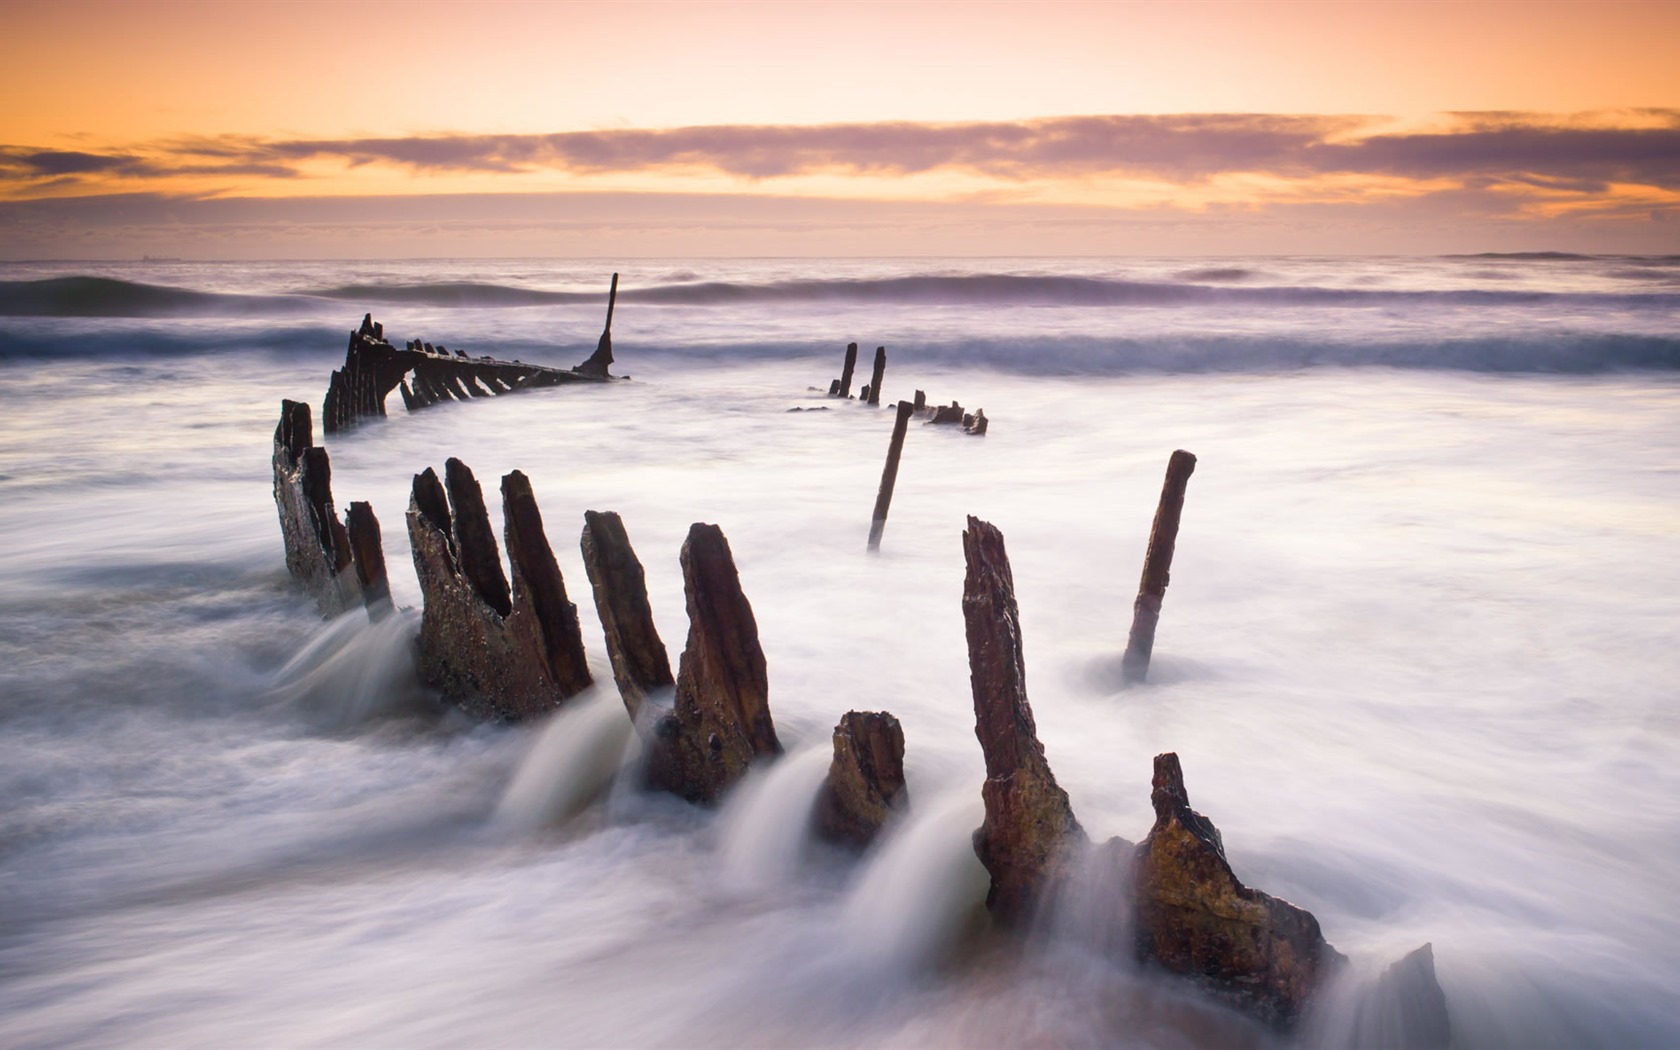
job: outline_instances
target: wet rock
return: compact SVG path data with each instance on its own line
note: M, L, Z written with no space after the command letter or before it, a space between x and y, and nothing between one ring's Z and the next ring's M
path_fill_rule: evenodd
M288 572L311 594L323 616L333 617L362 603L361 585L352 567L354 559L349 534L337 515L332 499L330 461L326 449L313 445L311 410L307 404L284 399L273 445L273 491L284 542Z
M505 522L514 574L511 591L501 568L480 487L468 467L453 458L446 463L447 488L430 468L415 477L407 521L414 561L423 596L420 663L423 678L451 700L482 717L514 720L550 711L589 684L575 607L569 602L526 479L517 471L503 479Z
M843 716L833 732L834 756L816 807L816 827L825 838L859 849L867 848L891 813L908 805L903 766L904 738L899 721L888 712L849 712Z
M1032 916L1051 883L1061 877L1072 847L1084 844L1086 836L1074 816L1067 796L1057 783L1045 758L1027 696L1020 628L1011 572L1001 531L971 515L962 538L967 568L962 602L968 646L977 735L985 757L986 779L982 790L986 818L974 837L975 852L992 877L986 904L994 917L1006 925L1021 925Z
M591 585L616 683L633 721L648 735L650 712L649 693L665 691L674 684L666 649L655 627L647 594L645 572L630 543L618 513L587 511L581 541L582 556Z
M1155 757L1152 796L1157 821L1133 854L1135 954L1143 960L1197 980L1207 989L1273 1024L1286 1027L1294 1023L1332 970L1345 961L1322 937L1317 920L1307 911L1242 884L1227 863L1220 834L1210 821L1190 808L1177 755L1168 753Z
M738 573L726 538L716 525L695 523L680 551L690 629L676 679L673 713L660 720L646 765L650 784L696 802L712 804L745 773L752 759L782 753L769 710L766 666L752 609L741 589Z

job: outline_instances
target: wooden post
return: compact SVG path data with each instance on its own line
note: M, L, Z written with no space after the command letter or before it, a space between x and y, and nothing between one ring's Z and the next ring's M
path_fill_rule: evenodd
M884 347L878 347L875 355L871 382L868 388L869 392L867 398L868 403L874 405L879 403L881 390L886 364L886 355Z
M926 393L922 390L916 390L914 393L914 400L913 404L914 410L918 413L924 412L926 405Z
M839 396L848 399L851 395L851 386L857 358L857 345L854 341L847 346L840 383Z
M1196 464L1196 456L1184 450L1175 450L1170 458L1144 564L1127 647L1122 660L1122 679L1129 684L1146 680L1158 620L1169 577L1187 484Z
M910 401L900 401L874 510L868 544L868 550L878 551L896 482L902 448L913 406Z

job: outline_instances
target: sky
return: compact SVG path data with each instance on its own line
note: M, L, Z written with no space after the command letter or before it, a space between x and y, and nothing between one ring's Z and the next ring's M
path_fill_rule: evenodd
M1680 2L1641 2L707 3L181 3L0 0L0 259L622 256L1419 254L1472 251L1680 252Z

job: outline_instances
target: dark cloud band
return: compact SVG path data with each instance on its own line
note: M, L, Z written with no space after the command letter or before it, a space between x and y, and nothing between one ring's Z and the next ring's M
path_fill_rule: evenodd
M291 178L308 162L391 165L417 172L503 174L542 171L601 174L694 170L757 179L826 173L898 176L945 170L1011 180L1128 176L1191 183L1222 174L1255 173L1297 178L1336 174L1375 175L1416 179L1503 180L1576 192L1600 192L1609 181L1680 190L1680 110L1646 110L1617 125L1512 113L1454 115L1446 131L1373 133L1376 121L1365 117L1244 114L1067 117L1020 121L939 124L895 122L792 126L721 125L660 130L620 129L533 135L446 135L381 138L269 140L237 137L187 139L107 154L0 147L0 179L14 186L52 179L160 178L187 174Z

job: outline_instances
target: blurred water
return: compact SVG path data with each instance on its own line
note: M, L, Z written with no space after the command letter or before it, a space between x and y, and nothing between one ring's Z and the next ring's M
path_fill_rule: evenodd
M488 487L514 467L529 474L602 686L577 709L526 727L478 726L438 708L404 663L415 616L323 623L288 585L270 492L269 443L282 396L318 402L363 304L328 299L297 315L0 318L0 346L34 346L1 362L0 537L0 1041L10 1045L1272 1045L1277 1038L1071 933L1007 943L972 929L984 882L969 850L981 783L960 614L962 521L970 512L1001 526L1014 564L1034 709L1049 760L1093 839L1147 832L1150 756L1178 751L1194 805L1218 823L1239 876L1311 910L1365 978L1431 941L1461 1046L1657 1046L1680 1040L1680 917L1679 655L1680 389L1673 308L1627 297L1667 287L1661 260L1008 260L982 272L1197 285L1458 291L1510 287L1571 298L1485 304L1098 306L826 300L634 305L636 285L895 279L962 272L956 262L682 262L626 269L613 342L629 383L441 406L330 440L337 503L367 498L381 517L396 604L418 605L403 519L411 474L458 454ZM760 625L784 757L715 815L614 782L627 738L576 545L584 509L619 510L647 568L651 604L673 656L686 630L677 551L693 520L724 527ZM390 335L572 364L599 334L604 266L528 262L115 267L122 279L230 295L283 296L360 284L471 281L597 298L499 310L404 302L375 309ZM912 810L862 859L808 847L802 828L834 723L845 710L889 709L904 723ZM913 426L881 554L863 551L891 412L820 399L847 340L890 347L886 393L984 407L993 424L984 440ZM1181 446L1198 454L1148 687L1122 689L1117 661L1167 453ZM1430 361L1472 338L1519 363ZM1318 353L1370 339L1402 369ZM1652 360L1592 356L1633 339ZM55 272L7 266L0 280L35 280Z

